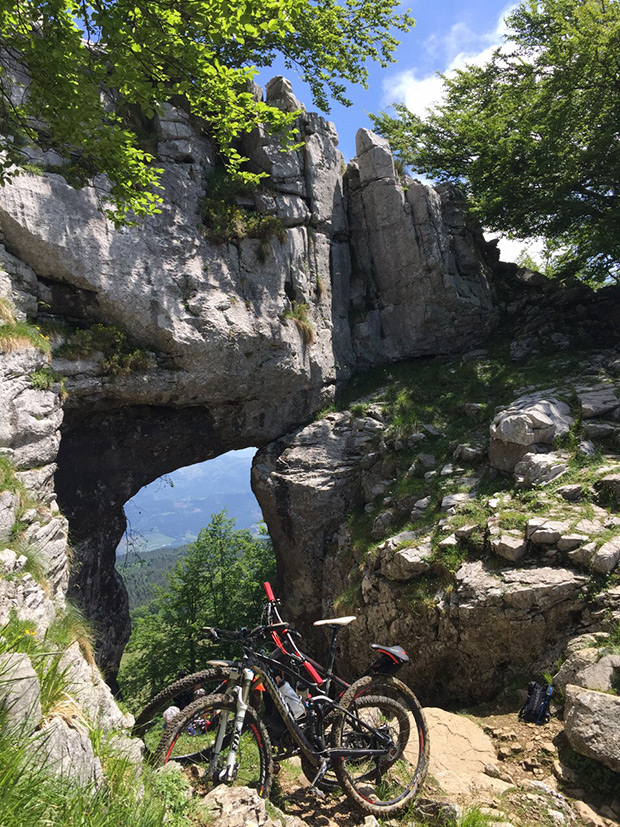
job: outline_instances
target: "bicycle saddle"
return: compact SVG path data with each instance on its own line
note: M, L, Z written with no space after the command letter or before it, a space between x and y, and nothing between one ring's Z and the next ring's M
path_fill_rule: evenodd
M314 621L313 625L316 626L330 625L333 626L340 626L344 627L352 622L357 619L356 616L344 616L344 617L325 619Z
M400 646L386 646L378 644L371 644L371 648L375 649L391 658L395 662L402 664L406 663L410 660L404 649Z

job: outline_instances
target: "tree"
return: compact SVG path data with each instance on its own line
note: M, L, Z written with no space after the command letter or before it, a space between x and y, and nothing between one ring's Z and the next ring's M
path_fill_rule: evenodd
M143 607L137 616L119 675L119 682L126 697L144 700L175 678L179 668L193 672L203 667L213 648L199 643L201 628L206 625L232 629L259 624L264 601L262 583L273 576L275 563L271 541L264 536L255 537L248 529L240 530L234 528L235 522L223 511L213 515L210 524L200 532L196 541L188 546L185 554L171 571L167 588L159 590L148 612Z
M509 30L505 43L484 66L471 65L444 79L444 100L423 119L396 104L397 118L382 113L374 119L377 129L412 168L442 181L456 182L466 191L472 211L486 227L522 238L542 235L555 259L554 270L559 276L576 276L596 284L620 277L620 24L620 3L616 0L525 0L507 19Z
M205 123L233 173L242 176L243 159L235 147L240 136L262 123L291 141L294 116L256 101L249 87L257 67L270 65L277 51L309 82L318 105L328 110L328 94L347 104L343 81L366 83L368 58L386 66L398 41L388 32L392 26L405 31L414 21L407 15L394 14L397 0L264 0L5 0L0 6L0 183L6 182L27 160L21 150L29 142L71 158L73 179L81 184L104 172L113 182L109 215L120 222L129 209L142 216L157 211L160 172L139 137L139 123L152 118L163 102L176 102Z

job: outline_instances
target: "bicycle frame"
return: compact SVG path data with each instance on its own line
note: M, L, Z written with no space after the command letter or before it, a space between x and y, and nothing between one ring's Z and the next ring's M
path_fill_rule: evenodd
M318 690L329 696L333 683L337 688L337 696L341 697L348 688L350 684L335 674L333 670L337 651L337 641L340 630L340 626L332 626L332 639L329 646L327 664L323 666L311 657L302 652L296 644L286 623L281 617L273 590L269 582L263 583L268 600L267 613L267 623L271 625L282 625L281 637L276 631L271 631L271 637L277 648L286 658L298 663L309 675ZM409 659L404 650L399 647L382 647L375 644L375 648L382 654L358 677L363 677L372 673L383 674L395 674ZM398 648L400 652L394 652ZM276 620L274 624L272 618Z
M310 689L313 683L299 672L275 659L250 650L241 663L232 661L230 666L241 674L241 682L229 684L225 693L236 698L235 731L236 741L232 742L228 753L226 766L220 775L220 780L231 780L235 762L236 752L244 720L250 686L258 679L271 698L294 742L309 761L321 764L316 780L320 779L332 761L339 758L359 758L385 755L391 744L390 738L354 716L336 701L323 694L312 697L308 703L308 713L317 717L316 737L321 740L320 744L311 744L304 731L298 724L281 695L269 669L273 668L288 675L297 681L302 681ZM329 748L323 742L323 723L326 712L338 711L363 729L375 736L382 745L380 749L362 748ZM213 768L217 761L222 745L227 720L223 715L214 749Z

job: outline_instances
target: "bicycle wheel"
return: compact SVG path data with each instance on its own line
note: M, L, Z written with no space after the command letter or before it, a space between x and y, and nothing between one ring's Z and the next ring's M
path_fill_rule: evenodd
M198 772L200 787L207 791L222 783L238 786L247 786L257 790L261 797L268 797L272 783L273 769L271 745L267 731L250 706L246 711L243 729L237 748L231 780L223 781L222 776L231 747L237 701L223 695L212 695L195 700L176 717L166 731L152 757L152 763L158 765L176 761L184 765L198 765L204 772ZM223 715L226 719L224 739L220 750L216 753L216 742Z
M336 757L334 763L336 775L349 799L363 812L384 816L404 810L417 794L425 778L428 766L428 740L426 724L421 710L412 692L399 699L363 693L364 686L358 687L354 684L343 697L340 705L344 710L334 726L332 746L336 749L368 750L368 754Z
M197 686L204 688L207 695L223 691L223 685L230 675L226 669L219 667L212 667L186 676L169 685L151 699L136 718L132 731L132 735L145 741L147 749L147 754L156 748L159 743L164 724L162 714L166 708L172 705L175 697Z

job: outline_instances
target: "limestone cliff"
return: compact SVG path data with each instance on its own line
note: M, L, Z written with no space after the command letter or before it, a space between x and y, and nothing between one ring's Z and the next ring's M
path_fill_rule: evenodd
M56 494L69 526L74 555L68 592L98 625L98 660L112 679L129 631L126 592L114 569L114 551L125 527L123 505L139 488L164 473L238 447L267 445L301 424L332 399L337 383L365 364L465 349L478 343L497 321L489 251L478 232L470 228L451 193L397 180L385 142L364 130L359 135L359 158L346 172L333 126L318 115L304 112L286 80L279 77L266 86L269 103L301 112L298 123L304 147L286 154L260 130L248 136L244 149L256 169L269 173L268 185L253 193L233 193L233 203L242 216L270 231L213 232L209 225L217 157L206 135L184 112L167 106L151 124L164 170L165 202L160 216L116 230L98 209L109 182L98 178L95 188L73 189L58 172L44 172L49 157L30 150L43 174L24 174L0 191L0 220L8 280L2 275L2 295L22 313L45 324L52 344L51 368L65 379L62 406L59 389L33 392L27 376L48 358L28 347L17 355L1 355L9 374L12 360L26 360L18 404L25 411L17 426L42 435L28 463L45 467L45 486ZM20 453L3 433L0 449L21 467ZM48 406L39 420L38 404Z

